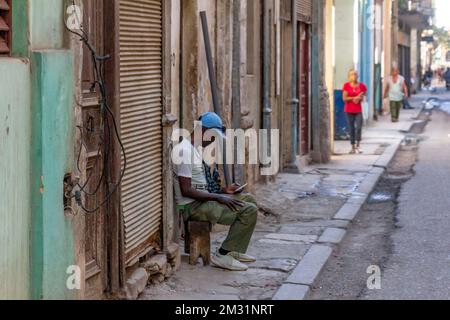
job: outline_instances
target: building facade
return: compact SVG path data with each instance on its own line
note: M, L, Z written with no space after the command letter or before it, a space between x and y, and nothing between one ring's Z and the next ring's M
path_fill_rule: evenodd
M364 117L367 124L376 120L383 110L383 89L390 74L393 66L399 67L401 73L405 77L412 93L420 89L423 62L422 53L422 31L430 27L430 20L433 15L433 1L402 1L356 0L336 0L326 2L326 30L327 55L326 62L327 68L326 75L328 90L333 99L331 111L332 119L332 133L336 139L347 139L348 135L346 119L343 111L342 90L343 85L347 80L348 71L353 68L359 72L360 80L365 83L368 89L367 100L364 106Z
M382 87L393 65L398 65L410 84L419 84L424 57L422 35L432 14L432 2L361 0L139 0L0 0L0 104L2 156L0 160L0 274L4 277L0 298L69 299L136 298L148 282L157 283L171 276L180 266L180 216L174 205L172 162L173 134L179 128L192 131L196 120L205 111L219 112L228 128L247 130L275 129L281 144L270 143L273 152L279 151L279 168L270 176L261 175L261 165L226 165L228 182L248 183L251 191L261 183L270 183L278 172L299 172L310 163L324 163L331 159L334 138L345 138L345 120L343 116L342 89L350 69L358 70L369 91L364 113L367 124L377 119L382 107ZM246 142L245 155L249 156L251 142Z
M421 59L422 41L422 37L423 31L430 29L432 25L432 18L434 14L433 0L417 1L409 1L400 0L397 5L398 25L398 64L401 74L404 75L410 90L414 92L421 88L422 76L424 72Z

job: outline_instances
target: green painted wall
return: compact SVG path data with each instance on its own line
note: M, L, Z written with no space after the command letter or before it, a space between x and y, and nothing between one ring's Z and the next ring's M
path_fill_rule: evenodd
M63 194L63 180L66 173L70 172L73 161L73 118L72 105L73 89L72 56L69 51L61 50L32 52L32 147L31 160L32 164L31 175L32 179L31 186L32 211L33 215L32 278L32 292L35 299L72 299L77 294L66 289L67 276L66 271L69 266L75 265L74 238L72 219L64 215Z
M33 50L48 49L59 49L63 48L64 38L63 34L65 6L65 0L28 0L29 4L30 35L31 47Z
M0 75L8 75L0 78L0 262L0 298L71 299L78 297L77 293L67 289L66 284L68 277L67 268L75 264L74 231L72 217L65 216L63 201L63 181L65 174L71 171L73 160L73 138L74 134L73 109L73 58L70 51L62 50L64 35L63 18L65 0L13 0L13 22L14 26L13 41L13 58L0 58Z
M27 299L29 295L29 258L31 217L30 208L30 157L30 140L31 136L30 127L31 118L30 97L30 68L29 63L17 59L1 58L0 63L0 120L0 280L0 299Z

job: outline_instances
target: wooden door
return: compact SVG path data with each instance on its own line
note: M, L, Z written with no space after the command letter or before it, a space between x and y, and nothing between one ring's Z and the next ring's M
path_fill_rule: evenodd
M300 136L300 143L299 148L301 157L302 156L308 155L310 150L310 44L309 25L304 23L299 23L299 82L298 80L299 87L300 112L299 113L299 124L300 128L299 132Z
M83 126L82 130L83 144L86 151L86 164L84 169L86 178L85 207L90 210L96 209L105 197L105 186L101 179L104 165L104 132L98 86L93 86L94 78L94 65L90 51L84 45L82 73L82 112ZM94 213L85 213L85 259L86 263L85 270L86 299L101 299L107 287L107 253L105 237L106 233L105 227L106 223L106 208L102 207ZM104 43L103 0L83 0L84 9L83 28L88 35L91 43L99 55L104 55Z

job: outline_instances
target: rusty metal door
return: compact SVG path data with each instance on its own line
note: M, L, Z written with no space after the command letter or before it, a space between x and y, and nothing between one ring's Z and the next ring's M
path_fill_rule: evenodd
M137 257L146 252L161 240L162 209L163 205L162 195L163 191L162 178L162 71L163 47L163 36L162 29L163 7L162 0L120 0L120 107L121 135L126 151L127 169L121 189L121 200L123 221L125 261L127 265Z
M309 25L304 23L299 23L299 66L298 78L300 107L299 118L299 124L300 128L299 132L300 136L300 144L299 149L302 156L308 155L310 150L310 113L311 115L310 106L311 106L310 99L310 32Z
M83 126L79 128L82 132L82 142L86 152L86 164L83 170L87 180L85 203L86 208L96 208L103 198L105 193L105 187L101 180L104 162L103 151L103 125L101 113L100 94L97 86L94 86L94 66L90 51L84 46L82 70L82 96L81 101ZM107 253L105 237L106 231L105 208L101 207L97 212L85 214L85 258L86 262L85 271L86 299L101 299L107 287ZM91 43L96 49L99 55L104 55L104 31L103 0L84 0L83 29L88 35Z

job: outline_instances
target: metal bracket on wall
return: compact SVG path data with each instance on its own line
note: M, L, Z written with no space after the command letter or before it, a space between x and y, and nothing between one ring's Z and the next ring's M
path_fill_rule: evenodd
M73 177L72 173L68 173L64 176L63 185L63 198L64 212L65 214L69 214L73 216L77 216L77 212L73 209L72 205L72 201L73 197L71 195L74 189L79 182L80 180L81 179L77 176Z

